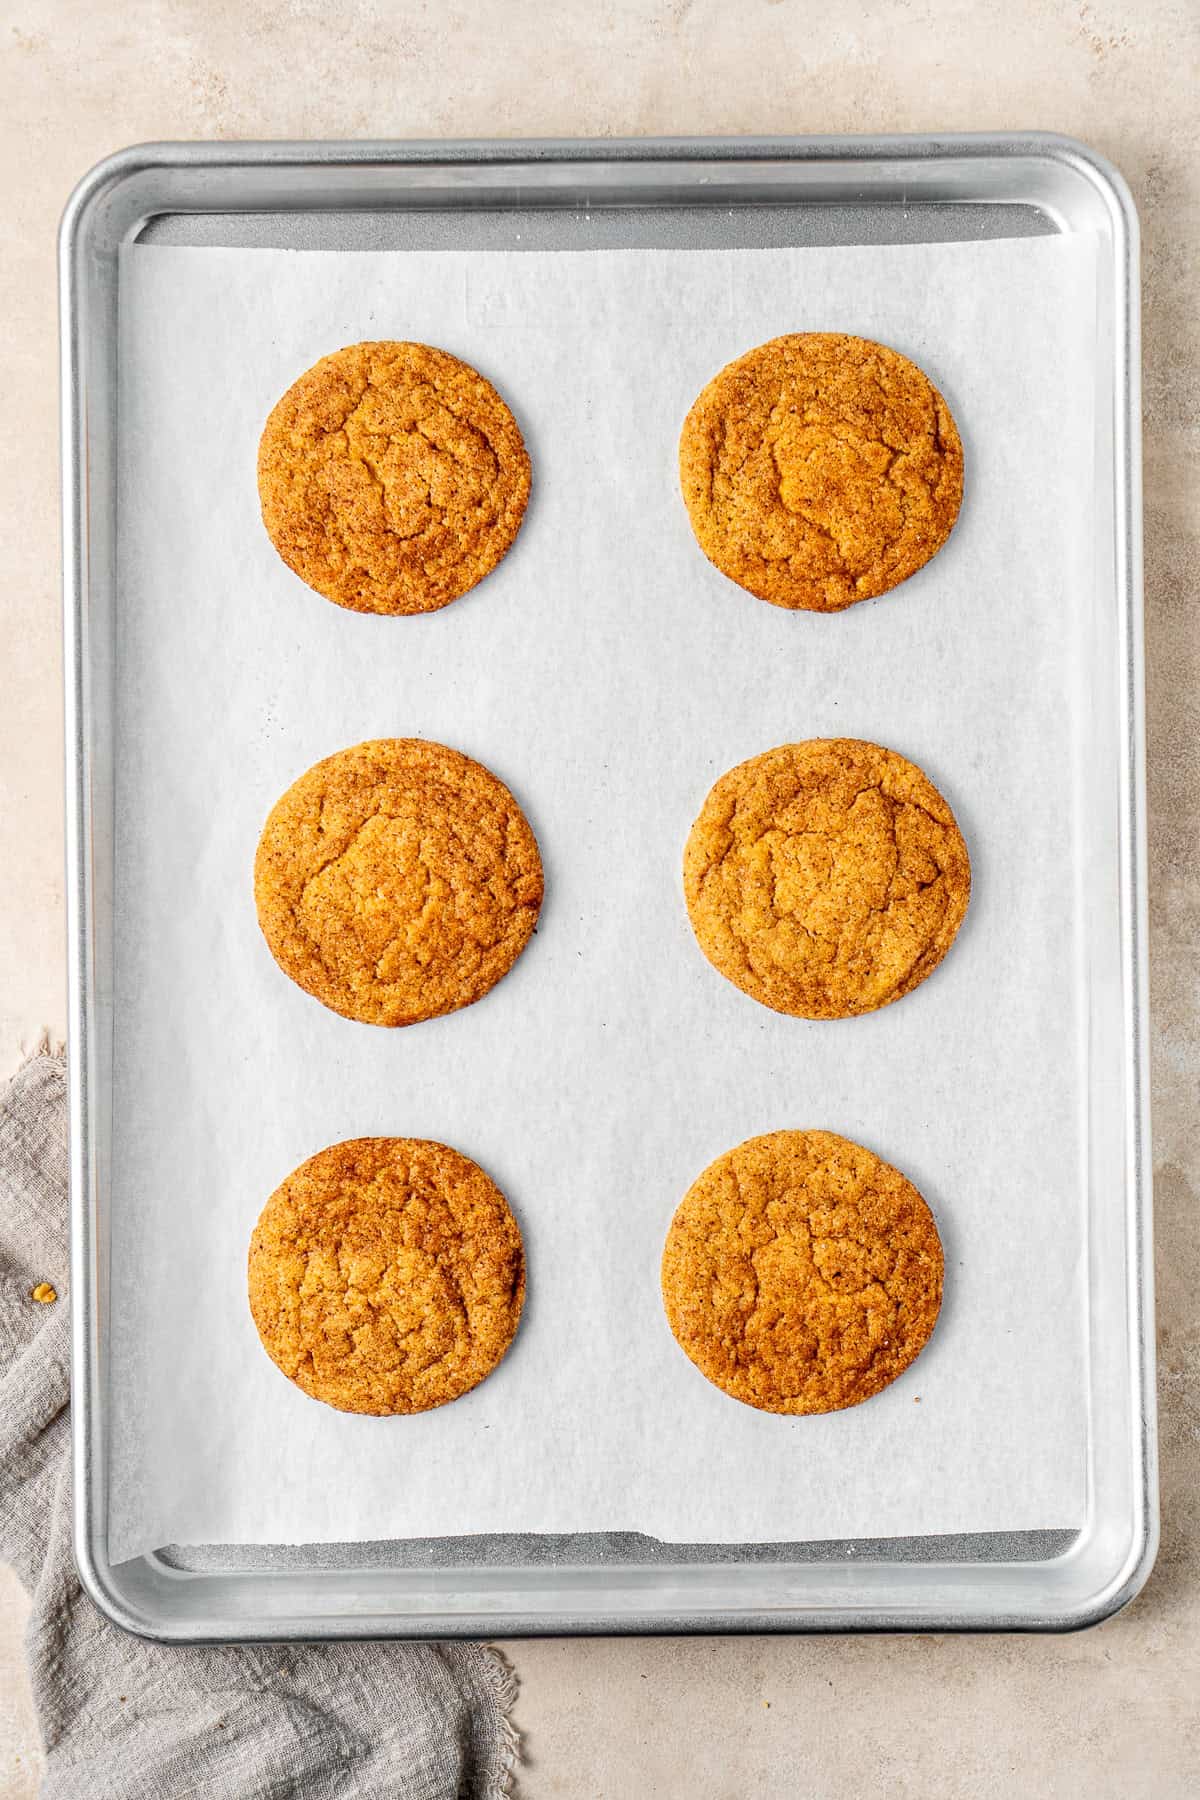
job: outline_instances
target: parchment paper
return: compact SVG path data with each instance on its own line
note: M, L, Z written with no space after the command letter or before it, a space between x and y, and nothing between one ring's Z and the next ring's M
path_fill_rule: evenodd
M1088 240L1045 239L879 249L487 254L345 254L132 247L121 262L115 1142L111 1262L112 1552L118 1559L167 1542L292 1542L510 1531L639 1530L667 1540L735 1542L1076 1526L1084 1509L1083 1085L1074 674L1091 558L1095 257ZM390 1032L337 1018L281 975L255 924L251 863L266 811L299 773L336 748L384 735L430 735L481 759L514 788L543 848L548 892L538 933L512 973L483 1002L438 1021ZM966 926L941 971L903 1002L860 1020L814 1024L771 1014L717 976L694 945L681 898L681 848L710 783L730 765L778 743L834 733L877 739L920 762L952 802L971 849L975 888ZM947 1247L946 1305L931 1345L899 1383L855 1411L796 1421L753 1412L706 1383L673 1342L658 1297L660 1246L677 1200L708 1161L754 1133L803 1125L845 1132L899 1165L929 1198ZM676 448L682 416L705 381L741 350L792 329L844 329L879 337L917 359L945 393L966 441L966 498L957 531L928 568L891 595L832 618L782 612L749 596L711 569L693 540L677 489ZM428 1136L454 1144L490 1170L520 1217L529 1261L528 1305L514 1348L494 1376L456 1404L410 1420L345 1417L304 1397L261 1351L244 1297L247 1239L266 1196L298 1162L326 1144L362 1133ZM434 341L478 365L510 401L534 459L534 497L515 550L476 591L432 617L393 620L350 615L308 590L276 557L257 513L255 447L269 407L301 370L339 344L383 336Z

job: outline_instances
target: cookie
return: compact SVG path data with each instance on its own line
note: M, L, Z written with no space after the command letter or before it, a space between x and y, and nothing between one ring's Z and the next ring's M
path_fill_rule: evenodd
M686 418L679 445L683 497L700 547L719 570L756 596L782 608L831 612L891 590L928 562L950 535L963 497L963 452L957 428L942 396L917 366L895 350L863 338L831 333L785 335L755 348L725 367L702 391Z
M959 931L970 897L968 852L949 805L920 769L894 752L856 739L829 739L779 746L736 767L716 781L691 831L684 855L684 895L695 936L712 965L747 994L776 1011L813 1019L841 1018L873 1011L907 994L936 969Z
M325 1148L296 1169L268 1199L252 1235L248 1263L249 1304L256 1328L270 1359L308 1395L342 1411L379 1415L416 1413L448 1403L475 1387L497 1366L515 1336L523 1304L526 1272L521 1234L503 1194L475 1162L440 1142L400 1138L363 1138Z
M519 428L503 399L478 371L443 350L417 343L384 341L351 345L321 359L289 388L268 416L258 452L258 481L264 525L282 560L314 590L351 611L414 615L438 610L471 589L504 558L520 528L530 492L530 463Z
M384 739L343 750L311 767L275 804L262 831L255 862L255 897L260 927L279 966L305 991L345 1017L377 1025L400 1026L443 1015L480 999L508 972L534 931L543 894L542 868L534 834L509 789L483 765L442 744L422 739Z
M708 1380L736 1399L765 1411L797 1415L828 1412L858 1405L892 1382L914 1361L932 1333L941 1305L944 1257L934 1218L921 1195L901 1173L864 1148L828 1131L782 1130L748 1140L712 1163L685 1194L670 1225L662 1261L662 1292L670 1326L683 1351Z

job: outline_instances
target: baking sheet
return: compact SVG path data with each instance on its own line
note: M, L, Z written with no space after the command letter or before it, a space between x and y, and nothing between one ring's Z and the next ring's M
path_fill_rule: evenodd
M169 1542L310 1542L482 1532L637 1530L668 1540L740 1542L1078 1526L1085 1510L1083 1061L1076 666L1091 564L1095 245L1075 238L869 249L390 255L128 248L121 261L119 566L110 1547L114 1561ZM296 775L334 748L381 735L431 735L483 759L516 791L541 841L548 891L537 938L490 997L450 1018L391 1033L339 1019L293 987L271 961L254 920L250 865L265 812ZM973 854L973 905L954 951L930 982L882 1014L833 1024L778 1018L715 976L693 942L679 892L682 842L713 778L776 742L830 733L876 738L920 762L952 801ZM947 1250L947 1299L932 1344L899 1383L852 1413L789 1421L744 1409L702 1380L673 1343L657 1297L660 1245L677 1199L706 1162L754 1132L807 1124L846 1132L899 1164L934 1206ZM967 496L956 533L933 564L894 594L832 618L785 614L747 596L712 570L694 544L678 494L674 457L681 417L705 380L740 350L790 328L860 330L912 354L945 392L966 442ZM245 1246L263 1199L304 1156L345 1136L380 1133L441 1137L482 1162L508 1195L526 1236L530 1291L518 1341L496 1374L453 1407L382 1422L334 1414L290 1387L261 1352L244 1300ZM277 559L258 520L253 461L263 418L284 387L327 349L371 335L428 339L479 365L511 402L534 458L534 498L517 546L493 576L439 615L402 621L351 616L308 591Z

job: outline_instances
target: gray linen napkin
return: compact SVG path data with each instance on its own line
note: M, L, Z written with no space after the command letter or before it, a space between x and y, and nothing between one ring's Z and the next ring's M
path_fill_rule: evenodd
M43 1800L171 1800L182 1795L221 1800L281 1800L286 1795L328 1800L485 1800L511 1793L518 1743L508 1717L514 1682L498 1653L479 1645L342 1644L190 1649L155 1646L123 1634L96 1611L80 1589L71 1548L70 1511L66 1190L66 1090L64 1058L46 1054L34 1057L0 1091L0 1558L13 1564L33 1599L27 1651L46 1754ZM58 1297L37 1301L32 1291L45 1282Z

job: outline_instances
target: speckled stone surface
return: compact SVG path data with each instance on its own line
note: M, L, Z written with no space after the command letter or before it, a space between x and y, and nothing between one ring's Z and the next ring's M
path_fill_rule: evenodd
M333 12L314 0L10 0L0 21L0 301L5 319L6 402L0 440L5 579L0 597L0 783L0 1067L7 1071L42 1029L63 1027L54 224L73 180L110 149L153 137L514 135L1053 128L1087 139L1122 167L1142 212L1144 252L1152 985L1163 1517L1160 1563L1140 1600L1105 1627L1069 1638L545 1642L513 1645L528 1763L521 1790L528 1800L757 1800L790 1793L851 1800L873 1795L1134 1797L1183 1800L1200 1789L1200 1235L1200 992L1194 962L1200 927L1200 321L1196 303L1200 230L1200 15L1193 0L754 0L543 0L539 3L346 0ZM22 1605L14 1579L0 1576L0 1797L33 1794L39 1753L19 1672Z

